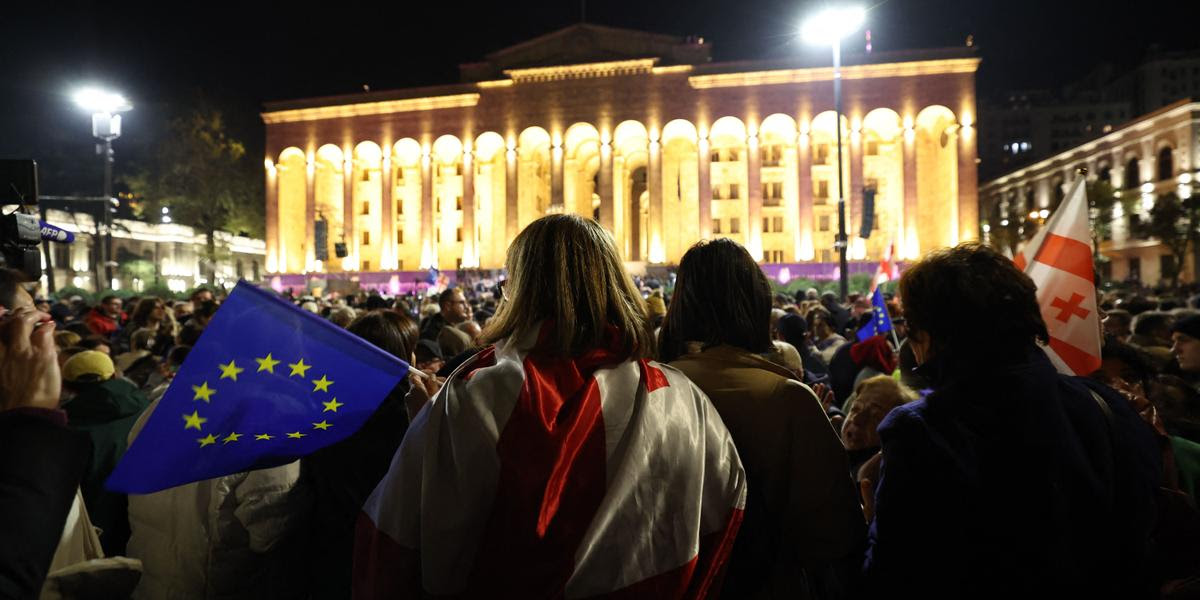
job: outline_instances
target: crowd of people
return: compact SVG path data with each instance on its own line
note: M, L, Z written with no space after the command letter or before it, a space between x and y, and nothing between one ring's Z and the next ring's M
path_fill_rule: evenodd
M886 300L893 331L859 338L859 328L875 319L868 294L777 293L744 247L728 239L701 241L684 254L671 285L629 276L609 235L590 220L560 214L535 221L513 241L500 284L451 287L429 297L284 293L283 297L410 363L414 369L356 434L292 463L127 497L102 485L142 428L222 301L220 290L198 289L185 301L107 296L91 307L77 296L45 301L12 270L0 276L0 597L271 598L369 598L443 596L546 597L580 596L776 598L1006 597L1064 594L1069 597L1186 598L1200 595L1200 311L1198 297L1130 291L1103 293L1103 368L1086 378L1059 375L1040 347L1049 339L1033 283L1004 256L970 243L932 253L909 267Z

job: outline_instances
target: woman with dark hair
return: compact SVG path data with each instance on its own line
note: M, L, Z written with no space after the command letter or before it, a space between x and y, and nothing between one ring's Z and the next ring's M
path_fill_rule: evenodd
M354 582L356 598L443 597L547 598L552 597L703 598L718 579L740 522L745 495L745 476L729 433L705 396L678 371L646 359L653 349L643 301L623 265L611 236L594 221L573 215L550 215L534 221L515 238L508 251L504 300L483 335L489 346L456 369L434 399L417 414L386 476L364 506L357 535Z
M407 394L420 383L411 380L420 376L414 374L393 389L359 431L340 442L317 451L301 460L302 475L313 492L314 509L310 523L309 550L306 554L313 598L337 599L350 597L355 520L367 498L385 474L409 424L405 401ZM350 323L347 330L411 365L418 337L417 323L408 316L391 310L378 310L362 316Z
M771 298L769 283L745 248L728 239L699 242L684 255L679 266L674 297L662 329L660 358L686 374L707 394L729 428L746 469L749 487L745 521L734 550L721 595L732 598L821 598L844 595L858 567L866 528L844 449L814 393L785 370L761 356L772 348L769 329Z
M177 332L173 317L169 315L164 302L161 298L147 297L142 299L137 303L129 320L116 336L117 353L121 353L139 350L143 348L133 348L131 342L132 335L139 330L148 329L154 332L150 346L145 349L157 356L162 356L173 345L175 336Z
M878 428L882 449L882 475L875 495L866 572L870 589L879 597L1034 597L1133 598L1158 596L1148 577L1147 561L1162 463L1149 429L1118 394L1098 382L1058 374L1039 344L1049 340L1033 281L1004 256L984 245L966 244L933 252L907 270L898 285L918 370L931 381L932 391L924 398L893 409Z

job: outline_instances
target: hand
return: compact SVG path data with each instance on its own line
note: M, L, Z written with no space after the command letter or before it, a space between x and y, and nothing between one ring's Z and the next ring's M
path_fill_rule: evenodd
M61 373L57 360L56 350L53 338L55 326L49 315L24 307L9 312L0 309L0 411L24 407L57 409L61 394Z
M444 380L428 373L413 369L409 373L410 389L405 398L406 408L410 421L418 414L422 407L434 397L443 385Z
M832 407L835 402L834 394L831 388L827 385L822 383L812 386L812 390L817 397L821 404L823 409L827 412Z

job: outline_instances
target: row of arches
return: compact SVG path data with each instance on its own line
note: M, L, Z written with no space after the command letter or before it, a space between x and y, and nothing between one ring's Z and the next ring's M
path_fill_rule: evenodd
M764 262L833 261L837 200L847 195L848 231L856 235L868 207L874 222L871 236L852 245L853 259L873 258L894 242L906 256L958 241L958 118L945 106L930 106L907 118L885 107L859 117L842 115L842 192L837 179L837 117L831 110L802 121L778 112L758 121L727 115L705 124L677 118L658 127L629 119L610 129L582 121L559 129L532 126L506 136L491 130L472 137L443 135L425 143L409 136L384 146L368 140L349 147L327 144L308 150L289 146L267 165L276 205L275 259L278 271L415 269L429 267L501 267L510 236L533 220L552 211L592 217L611 230L627 260L672 264L701 237L733 237ZM863 206L864 189L874 191L874 206ZM337 258L337 244L345 244L346 258ZM314 231L330 232L321 241Z

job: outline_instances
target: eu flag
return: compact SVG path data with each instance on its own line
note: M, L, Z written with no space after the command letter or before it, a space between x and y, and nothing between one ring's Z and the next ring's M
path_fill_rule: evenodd
M346 438L360 428L395 385L407 375L409 365L313 313L309 313L247 283L240 281L209 323L142 430L106 483L110 490L131 493L149 493L179 485L247 470L282 465Z
M876 288L872 296L872 320L857 331L857 338L860 342L871 337L889 332L893 330L892 323L880 289Z

